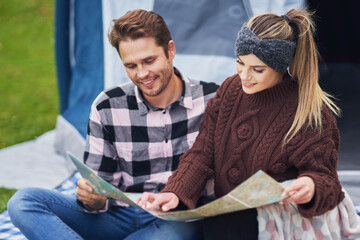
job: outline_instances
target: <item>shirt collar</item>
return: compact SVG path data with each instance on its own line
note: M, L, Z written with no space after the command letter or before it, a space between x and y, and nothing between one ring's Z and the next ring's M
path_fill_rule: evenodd
M179 97L175 102L165 108L168 109L178 106L178 105L188 109L192 109L193 105L193 99L191 90L190 81L188 78L183 76L178 69L174 67L174 71L177 76L182 80L183 87L183 91ZM155 111L157 110L161 110L163 109L156 108L150 105L144 98L138 87L135 84L135 94L138 107L140 114L141 115L145 115L151 110Z

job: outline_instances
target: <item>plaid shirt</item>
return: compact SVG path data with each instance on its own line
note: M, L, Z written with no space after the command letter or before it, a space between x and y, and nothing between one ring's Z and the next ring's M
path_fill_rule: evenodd
M175 72L183 81L183 91L177 101L164 109L158 109L151 106L146 102L139 90L132 82L103 91L95 100L92 106L88 127L88 131L84 156L84 162L100 176L113 185L126 192L158 192L162 190L172 172L177 168L180 156L192 146L198 134L198 130L208 100L214 96L218 86L213 83L208 83L191 80L182 76L176 68Z

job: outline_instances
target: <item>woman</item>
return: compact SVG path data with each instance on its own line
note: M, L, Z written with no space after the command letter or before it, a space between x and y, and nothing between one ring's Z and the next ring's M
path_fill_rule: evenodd
M314 26L310 13L292 9L282 16L266 14L253 17L239 32L236 42L236 53L237 57L236 70L238 74L226 79L217 92L216 96L209 102L195 144L181 157L179 167L170 178L161 194L145 193L138 201L144 204L149 201L148 210L160 206L163 211L177 208L180 202L193 209L208 177L215 176L215 193L217 198L222 197L256 172L261 169L279 182L295 179L283 192L290 196L282 202L285 205L292 202L297 204L297 210L305 219L321 215L337 206L345 198L336 171L340 138L334 114L339 115L340 110L318 84L318 54L313 36ZM252 209L205 219L205 238L244 238L253 239L258 237L259 222L257 209Z

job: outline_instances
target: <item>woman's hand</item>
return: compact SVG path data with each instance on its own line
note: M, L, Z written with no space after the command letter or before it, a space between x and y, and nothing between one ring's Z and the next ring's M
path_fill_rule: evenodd
M105 196L94 193L94 189L89 185L86 179L82 178L77 183L76 193L81 201L85 204L91 208L95 210L99 210L104 208L106 203L107 199Z
M283 195L289 195L289 198L283 200L282 202L285 203L293 202L297 204L304 204L310 202L314 195L315 189L315 185L313 180L309 177L304 176L306 177L301 177L293 181L290 186L283 191Z
M139 204L148 210L156 210L160 209L165 212L175 208L177 207L179 203L179 199L175 194L170 192L162 193L156 193L158 194L145 192L137 199L137 204Z

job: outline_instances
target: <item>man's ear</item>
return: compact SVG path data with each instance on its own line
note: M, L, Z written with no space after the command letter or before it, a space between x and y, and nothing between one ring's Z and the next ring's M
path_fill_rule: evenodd
M170 60L173 60L175 56L176 51L175 44L173 40L170 40L168 44L168 55Z

